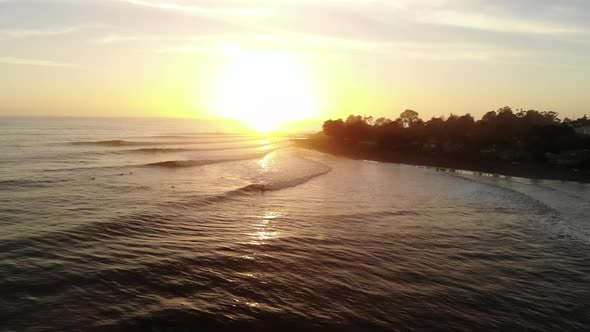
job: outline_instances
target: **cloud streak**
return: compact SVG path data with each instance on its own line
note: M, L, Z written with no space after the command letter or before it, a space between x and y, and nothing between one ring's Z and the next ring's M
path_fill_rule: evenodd
M37 37L56 36L70 34L79 31L91 29L99 29L107 27L106 25L88 25L72 26L52 28L40 29L0 29L0 39L21 39L33 37Z
M9 65L23 65L27 66L50 67L74 67L73 64L57 62L49 60L39 59L22 58L14 57L4 57L0 56L0 64Z
M536 34L562 34L581 33L585 31L580 28L522 19L506 17L487 15L475 13L445 10L433 12L418 18L418 23L434 24L473 29L491 31Z
M172 11L182 12L196 14L207 14L230 15L246 16L255 15L265 15L270 14L273 10L266 8L237 8L215 7L195 6L185 5L169 2L156 2L141 0L120 0L123 2L134 5L158 9Z
M197 42L207 40L225 38L231 37L232 36L219 34L213 35L142 35L129 35L111 34L98 39L97 42L100 44L111 44L133 42Z
M155 50L159 53L197 54L213 56L231 56L241 52L262 52L266 51L309 56L319 55L326 56L349 54L355 54L367 56L374 55L382 55L393 58L404 58L425 61L464 61L498 63L503 62L513 62L525 56L526 52L480 43L456 42L439 43L410 41L372 41L336 38L297 34L286 34L284 35L213 35L197 38L188 36L184 39L170 40L175 44Z

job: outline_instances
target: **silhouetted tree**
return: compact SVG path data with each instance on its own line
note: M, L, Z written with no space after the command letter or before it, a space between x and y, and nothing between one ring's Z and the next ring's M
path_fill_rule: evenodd
M566 150L580 148L581 143L575 131L571 126L565 125L548 125L535 127L529 132L526 138L526 146L528 150L532 152L535 158L540 160L544 159L544 155L548 152L555 153Z
M485 123L490 123L494 121L497 115L495 111L491 111L489 112L488 112L483 116L481 121Z
M509 107L503 107L495 111L488 112L477 122L471 114L459 115L451 114L448 118L434 117L426 122L422 121L416 111L406 110L394 121L383 116L374 120L371 116L350 115L345 119L329 120L324 123L323 130L326 136L348 144L354 144L363 140L375 141L381 149L415 153L423 151L452 154L452 158L477 158L484 152L514 151L510 155L532 155L538 160L542 160L547 152L556 153L563 151L585 148L590 149L590 137L583 137L577 134L574 128L590 125L590 120L585 117L575 120L565 119L562 125L556 112L542 112L534 110L513 109Z
M345 135L345 124L343 120L341 119L337 119L339 120L328 120L324 122L323 127L323 132L324 132L326 136L333 138L339 139L343 139Z
M411 127L411 126L419 121L421 121L419 117L419 113L413 110L409 109L406 110L400 114L399 119L405 128Z
M392 122L392 120L382 117L375 120L374 126L379 127L385 126L386 125Z

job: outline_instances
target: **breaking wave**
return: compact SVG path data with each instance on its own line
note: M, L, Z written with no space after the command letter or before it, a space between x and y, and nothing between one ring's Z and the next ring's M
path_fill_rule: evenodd
M241 161L259 158L264 156L273 151L267 151L267 152L260 154L245 156L238 158L227 159L207 160L179 160L165 161L145 164L144 166L152 167L173 168L180 168L200 166L212 164L222 163L229 162Z
M266 139L258 137L228 138L230 139L219 139L215 137L213 139L209 139L186 137L175 137L177 138L186 139L181 141L168 141L164 140L160 141L132 141L119 139L115 140L87 141L81 141L71 142L72 145L95 146L117 147L132 146L148 146L171 145L205 144L216 144L235 143L244 142L263 141L267 141ZM277 140L268 140L267 144L280 142Z
M157 145L163 145L186 144L191 144L194 142L164 142L166 141L158 142L146 142L138 141L116 140L106 140L104 141L91 141L85 142L87 141L72 142L71 145L85 145L104 146L111 147L134 146Z
M243 187L237 190L244 192L256 192L275 191L298 186L307 182L315 178L320 176L325 175L332 171L332 167L326 166L321 170L304 176L291 179L251 184Z
M160 153L179 152L194 151L193 149L179 148L140 148L142 149L138 149L121 151L119 152L123 153L127 152L152 153Z
M239 188L218 194L206 196L196 196L182 202L168 202L167 204L171 207L184 208L198 206L204 206L213 205L230 200L236 199L257 193L262 194L269 191L277 191L298 186L306 183L313 179L327 174L333 171L331 167L321 164L322 168L321 169L306 175L288 179L276 181L269 180L256 183L249 184Z
M228 137L232 137L236 138L240 137L245 138L261 138L264 136L254 135L234 134L212 133L178 133L176 134L162 134L158 135L146 136L144 137L155 138L207 138Z
M185 152L213 151L239 150L244 149L262 148L266 146L284 143L287 141L277 141L266 144L253 144L236 146L224 147L200 148L144 148L129 150L117 151L117 153L162 153Z

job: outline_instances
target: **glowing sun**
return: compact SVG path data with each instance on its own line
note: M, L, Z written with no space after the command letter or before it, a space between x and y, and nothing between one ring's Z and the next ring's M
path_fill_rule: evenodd
M239 52L233 55L217 89L216 104L217 111L222 117L240 120L260 131L266 132L274 130L289 121L305 119L313 115L316 111L316 103L310 82L306 76L305 71L295 57L268 53L245 53Z

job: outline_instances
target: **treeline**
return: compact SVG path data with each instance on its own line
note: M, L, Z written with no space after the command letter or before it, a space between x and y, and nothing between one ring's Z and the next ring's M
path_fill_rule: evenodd
M548 161L556 163L573 165L586 164L586 158L590 158L584 150L590 148L590 137L576 130L590 125L590 120L586 116L576 120L565 119L561 121L556 112L542 112L534 110L514 110L508 106L495 111L490 111L477 121L469 114L444 117L434 117L427 121L422 120L417 112L410 110L404 110L397 119L379 118L351 115L347 119L329 120L323 124L323 134L343 145L356 146L361 145L402 152L418 152L426 154L444 154L459 158L471 159L482 158L496 158L515 161L525 160ZM569 160L564 159L563 153L569 153Z

